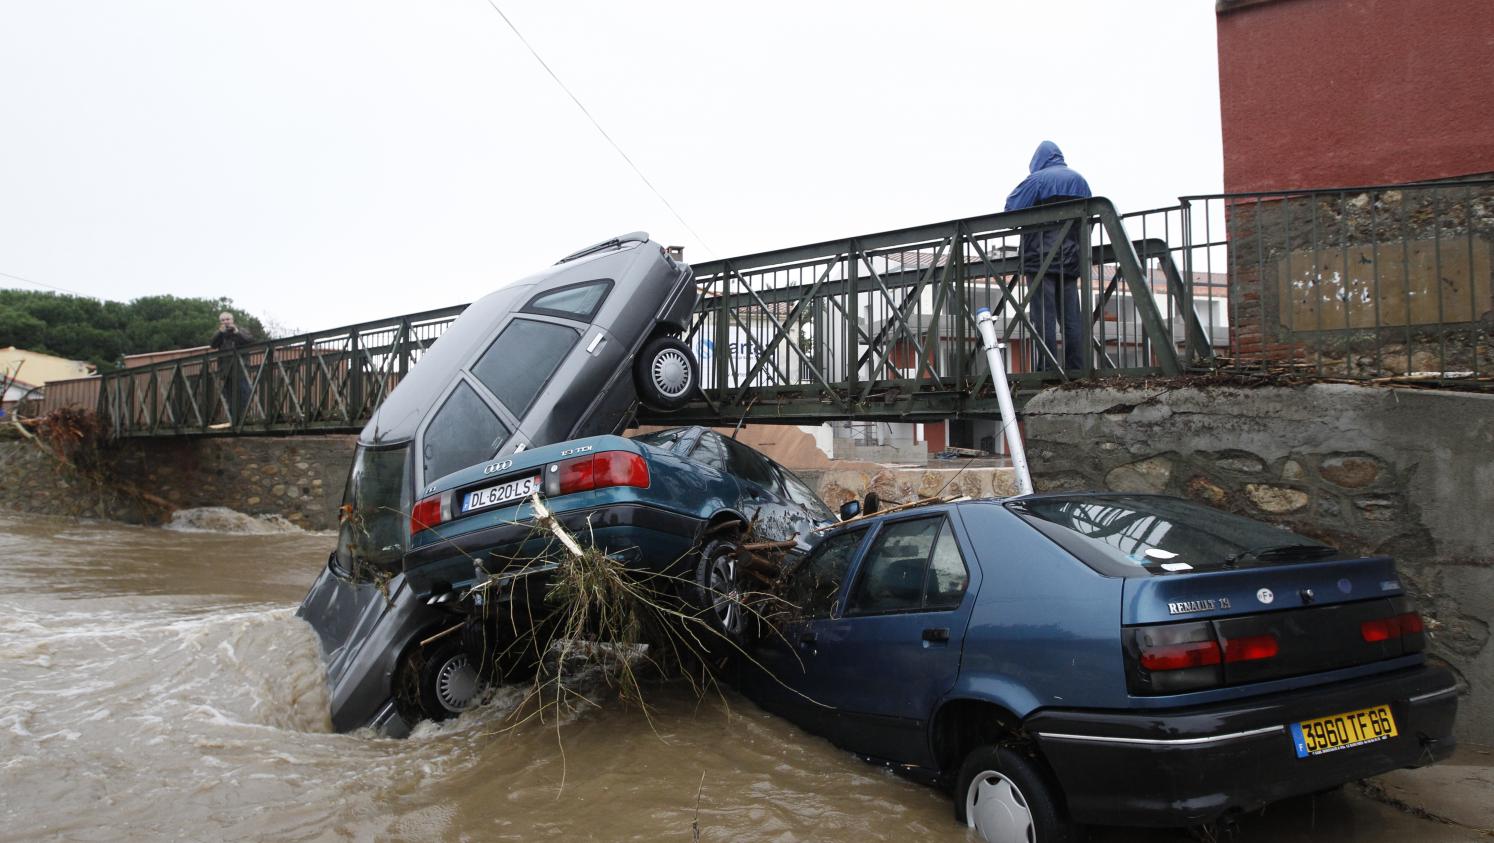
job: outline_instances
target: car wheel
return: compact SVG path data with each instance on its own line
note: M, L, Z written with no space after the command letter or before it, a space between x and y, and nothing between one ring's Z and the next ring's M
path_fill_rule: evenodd
M1009 748L983 744L968 754L960 770L954 795L956 818L976 832L976 837L985 843L1066 843L1075 839L1076 828L1059 803L1057 789L1050 782L1039 762Z
M510 620L497 621L493 619L469 619L462 633L465 650L473 662L480 685L531 680L536 675L541 659L542 630L539 624L516 633Z
M460 637L448 636L427 653L419 674L419 700L422 713L429 719L438 721L451 718L474 706L482 689L482 683L476 666L469 657Z
M646 406L658 411L671 411L685 407L698 384L698 366L689 348L680 340L670 337L657 337L646 344L634 361L634 373L639 398Z
M742 597L743 590L737 556L737 543L729 539L718 539L707 544L700 555L695 574L697 605L702 611L702 617L716 635L705 641L708 649L718 649L717 645L738 644L745 640L749 620Z

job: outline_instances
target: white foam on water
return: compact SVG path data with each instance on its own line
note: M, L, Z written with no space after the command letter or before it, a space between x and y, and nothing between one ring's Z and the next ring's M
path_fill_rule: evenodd
M238 535L255 535L299 533L307 532L280 515L265 515L255 516L242 513L227 507L214 506L178 510L173 513L171 521L163 529L181 532L216 533Z

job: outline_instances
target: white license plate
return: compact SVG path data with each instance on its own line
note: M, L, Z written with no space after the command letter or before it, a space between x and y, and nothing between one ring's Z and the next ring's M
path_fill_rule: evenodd
M541 490L541 475L535 475L476 490L467 494L464 498L460 508L461 513L465 513L525 498Z

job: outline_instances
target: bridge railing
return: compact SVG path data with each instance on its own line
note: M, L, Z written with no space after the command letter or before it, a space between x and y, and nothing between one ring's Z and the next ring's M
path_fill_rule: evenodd
M694 265L701 294L687 339L701 363L704 399L673 418L819 421L830 418L940 419L963 413L992 416L998 410L975 325L976 310L990 308L1007 343L1014 387L1029 392L1044 384L1076 377L1166 375L1209 364L1224 322L1200 320L1196 281L1177 264L1181 249L1169 245L1164 235L1183 224L1181 207L1121 216L1107 199L1095 198L828 242ZM1047 340L1031 304L1042 288L1033 278L1061 271L1066 237L1077 254L1078 270L1066 268L1079 298L1079 323L1077 355L1067 355L1061 343ZM1044 242L1030 235L1043 228L1056 234ZM1209 288L1210 301L1223 295Z
M1236 335L1227 355L1236 366L1285 369L1315 376L1360 380L1410 379L1448 385L1494 388L1494 260L1494 179L1481 178L1431 183L1183 197L1191 252L1211 262L1210 270L1227 274Z
M359 431L375 408L466 306L458 306L259 343L228 352L202 354L106 374L100 378L98 409L114 436L317 431Z

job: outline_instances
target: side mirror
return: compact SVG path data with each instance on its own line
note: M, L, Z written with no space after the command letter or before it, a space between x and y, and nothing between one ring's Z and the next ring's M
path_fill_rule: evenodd
M862 508L860 501L852 500L842 504L839 511L840 519L847 520L860 514Z

